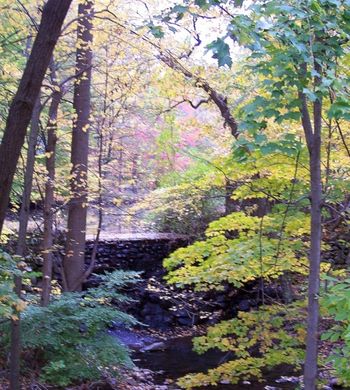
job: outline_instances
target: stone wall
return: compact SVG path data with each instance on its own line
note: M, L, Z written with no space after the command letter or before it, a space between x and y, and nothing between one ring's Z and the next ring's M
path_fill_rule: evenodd
M100 273L104 271L112 271L117 269L139 271L143 272L142 276L145 278L160 276L164 273L162 266L162 261L172 252L178 248L188 245L190 239L185 236L166 234L140 234L131 236L125 235L121 235L113 237L102 237L98 244L95 273ZM86 245L86 260L89 264L91 260L91 255L94 244L93 240L89 239Z
M102 237L98 246L96 266L93 273L97 274L118 269L123 270L129 270L142 272L142 280L129 288L128 295L135 300L132 304L123 308L143 323L153 328L164 328L180 326L191 326L199 324L214 323L223 318L231 318L237 310L248 310L256 304L255 299L251 297L257 295L253 288L249 294L240 292L231 286L226 286L225 290L220 292L210 291L200 293L194 292L191 288L179 289L174 286L169 286L163 279L165 272L162 265L164 259L173 251L180 247L186 246L190 241L188 237L175 235L159 234L155 235L141 235L109 237ZM91 259L91 255L94 243L92 240L88 240L86 248L86 259L88 264ZM92 276L87 283L86 287L98 284L98 277Z

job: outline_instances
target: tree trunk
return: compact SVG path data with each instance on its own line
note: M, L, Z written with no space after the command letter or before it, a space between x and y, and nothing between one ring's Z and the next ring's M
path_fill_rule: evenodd
M53 211L54 201L55 179L55 160L56 152L57 130L57 119L58 109L62 96L61 90L53 92L49 113L49 116L47 128L47 141L46 152L47 156L46 160L47 178L45 185L44 214L44 233L42 245L43 265L43 277L42 286L41 305L46 306L49 304L51 288L52 270L53 224Z
M9 377L10 385L10 390L20 390L20 366L21 344L21 324L20 313L17 313L17 319L11 320L11 334L10 357L10 379ZM22 284L21 277L17 276L14 279L15 286L14 290L16 295L20 297Z
M314 125L312 126L305 95L300 93L302 105L302 122L309 152L310 160L309 167L310 165L311 213L311 223L309 263L308 294L308 317L307 324L306 353L304 369L304 382L305 390L315 390L317 379L318 335L319 311L320 266L321 258L322 224L321 218L322 200L321 159L321 140L322 118L322 98L320 97L314 102L313 107ZM315 62L315 68L318 74L322 74L322 70L319 65ZM315 81L316 86L320 83L320 79L316 76Z
M118 162L118 190L121 191L121 187L123 183L124 175L123 176L124 170L124 150L123 139L120 139L119 149Z
M19 217L19 230L16 251L16 255L23 256L26 248L26 236L28 225L30 209L30 203L32 188L37 141L39 133L39 124L41 109L40 96L39 96L34 108L31 124L31 128L29 136L28 147L24 180L24 186L21 205Z
M40 27L16 94L11 104L3 137L0 147L0 235L1 233L9 200L12 183L21 149L23 145L27 128L31 118L35 103L39 95L40 88L61 30L62 25L72 0L48 0L43 10Z
M16 251L16 255L22 257L25 255L26 245L26 236L28 224L30 208L30 200L31 196L35 159L35 154L39 129L39 122L41 110L40 97L38 97L33 113L31 124L31 129L29 139L25 173L24 180L24 186L21 206L19 218L19 230ZM16 312L17 319L11 321L11 336L10 359L10 390L20 390L20 359L21 347L20 312ZM14 280L15 288L15 292L19 298L21 294L22 282L20 276L15 276Z
M225 215L228 215L238 210L239 206L237 201L231 198L233 192L236 188L235 183L227 177L226 179L225 177Z
M320 142L316 141L310 156L311 190L311 245L309 259L310 268L308 282L308 318L307 329L306 352L304 375L305 390L312 390L316 389L317 371L318 337L319 307L320 266L321 256L321 213L322 191L321 179L320 158Z
M79 15L77 39L76 68L77 75L75 83L74 98L74 105L76 116L73 126L71 157L72 168L71 191L71 198L69 204L67 234L66 252L64 260L64 271L67 283L68 291L81 290L82 286L82 277L84 273L84 263L88 192L87 174L88 170L89 129L91 72L92 58L91 44L92 42L92 22L93 0L87 0L80 3L78 11Z

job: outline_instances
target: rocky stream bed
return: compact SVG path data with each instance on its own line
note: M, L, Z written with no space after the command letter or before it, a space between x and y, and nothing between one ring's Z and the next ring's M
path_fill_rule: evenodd
M182 376L192 372L202 372L214 367L228 360L230 356L219 351L211 351L201 355L196 354L192 349L192 335L172 336L168 338L164 335L155 336L147 333L140 334L135 331L117 329L113 331L113 335L134 351L132 355L134 363L138 368L133 372L128 375L121 388L127 390L180 390L175 381ZM254 390L263 390L296 389L299 383L299 377L294 374L289 367L282 366L272 372L266 372L265 383L246 381L236 385L228 384L224 382L214 387L203 387L197 389L206 390L214 389L221 390L237 390L241 389ZM191 333L188 329L187 334Z
M164 235L150 237L143 236L138 239L127 237L117 242L110 238L99 245L97 260L97 273L118 269L142 271L142 280L129 288L128 293L134 300L134 304L125 306L124 310L135 316L144 325L135 329L120 328L117 323L110 333L128 347L132 352L132 357L137 369L127 373L125 381L119 386L120 390L177 390L176 380L182 376L192 372L203 372L233 357L214 349L200 356L192 350L192 337L203 334L208 326L222 319L232 318L238 311L247 311L259 304L258 288L255 284L247 285L244 289L238 290L227 285L222 292L212 291L198 293L190 289L181 289L167 285L163 279L165 272L162 266L162 261L170 252L178 247L186 245L188 241L185 237L172 237ZM273 372L266 372L266 382L262 383L245 382L237 385L222 383L214 388L218 390L229 390L248 389L253 390L296 389L300 379L287 367L280 367ZM87 262L89 262L92 243L87 244ZM275 297L279 293L272 286L269 295ZM92 285L99 282L96 276L88 282Z

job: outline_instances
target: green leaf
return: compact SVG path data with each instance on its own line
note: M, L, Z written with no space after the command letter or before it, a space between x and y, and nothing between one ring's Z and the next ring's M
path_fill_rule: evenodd
M215 6L220 5L221 1L222 0L195 0L195 5L199 6L202 10L207 11L211 6ZM243 4L243 0L241 1Z
M206 11L207 10L210 8L210 4L205 0L195 0L195 5L196 5L202 9Z
M177 5L173 7L172 12L175 13L183 14L187 12L188 11L188 7L186 6Z
M318 1L312 1L310 7L310 9L316 13L319 13L317 14L324 12L324 11L320 5L319 6Z
M295 111L291 111L283 115L280 115L276 120L277 123L281 123L286 120L289 121L301 120L300 119L301 115L300 112Z
M218 63L219 67L227 65L229 67L233 66L232 65L232 59L230 53L230 49L228 44L224 42L224 40L220 38L217 39L217 40L207 45L207 49L210 50L214 53L212 57L218 60Z
M339 99L333 103L330 108L328 112L328 116L331 118L339 119L343 118L348 120L350 117L350 104L347 100L343 99Z
M260 144L267 141L267 136L264 134L258 134L253 138L255 138L255 142L259 144Z
M148 26L150 30L150 31L155 38L163 38L164 36L165 35L161 26L157 26L153 24L149 24Z
M185 13L188 12L188 8L187 6L177 5L172 8L172 13L176 13L177 14L177 18L176 18L178 21L182 19L183 18Z
M307 88L305 88L304 87L303 92L307 97L310 101L315 102L317 98L316 94Z

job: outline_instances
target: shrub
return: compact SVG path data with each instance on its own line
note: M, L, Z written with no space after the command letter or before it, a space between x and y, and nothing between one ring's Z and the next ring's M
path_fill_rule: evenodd
M16 312L23 310L25 305L23 301L17 297L13 290L14 286L13 279L15 275L21 276L21 271L17 268L17 264L11 256L4 251L0 250L0 318L4 318L8 319L16 317Z
M128 327L136 322L134 318L120 311L116 306L117 302L126 301L126 297L119 292L120 288L136 279L138 274L117 271L102 277L102 281L100 286L81 293L67 293L53 296L51 303L48 307L40 307L33 301L22 314L22 342L25 353L35 357L34 361L40 364L42 380L60 386L65 386L77 381L98 379L102 374L117 374L121 366L133 366L128 354L128 350L109 334L109 328L113 320ZM5 331L0 341L8 348L9 334L9 329L4 329Z
M340 280L336 278L328 276L327 278L330 285L327 292L323 298L322 305L325 315L332 320L332 326L322 334L322 340L332 342L332 350L328 360L332 365L339 380L345 385L350 385L350 371L349 367L350 355L350 279Z

